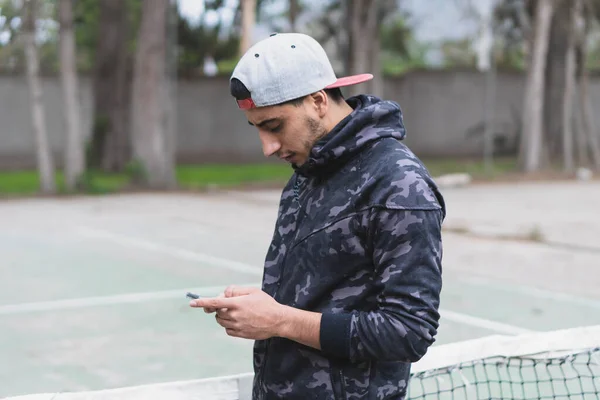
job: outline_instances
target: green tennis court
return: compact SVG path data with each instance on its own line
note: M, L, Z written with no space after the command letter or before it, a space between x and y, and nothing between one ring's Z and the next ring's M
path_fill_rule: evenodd
M148 194L62 199L15 200L0 202L0 252L0 398L35 393L95 390L238 374L252 371L252 342L227 336L211 315L189 308L185 293L190 290L214 296L229 284L259 285L264 255L270 240L277 209L278 191L248 191L195 194ZM557 183L553 184L485 185L443 190L449 204L444 239L444 281L441 325L435 346L494 334L513 335L600 324L600 243L600 214L594 211L600 203L600 183Z

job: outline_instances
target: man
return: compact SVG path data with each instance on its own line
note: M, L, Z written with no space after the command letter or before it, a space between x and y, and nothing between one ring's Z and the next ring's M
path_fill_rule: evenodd
M229 287L221 297L193 301L191 305L216 313L216 319L228 335L255 340L253 399L403 399L406 395L411 363L420 359L434 341L438 326L442 265L441 225L445 215L444 200L424 166L401 141L406 136L401 111L397 104L364 95L343 99L339 88L371 79L373 75L361 75L337 79L323 48L311 37L299 34L276 34L254 45L240 60L233 73L230 83L231 93L250 124L257 129L265 156L276 156L290 163L295 171L282 193L274 235L265 262L262 289Z

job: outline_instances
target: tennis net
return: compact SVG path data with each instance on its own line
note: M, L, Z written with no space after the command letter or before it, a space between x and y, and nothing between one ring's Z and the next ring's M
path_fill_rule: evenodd
M413 366L409 386L409 398L415 400L442 399L524 399L600 399L600 325L559 331L526 334L515 336L493 336L445 345L432 347L426 356Z
M426 356L412 366L408 398L413 400L446 399L500 399L504 400L557 399L600 399L600 325L565 330L509 336L498 335L431 347ZM250 400L253 377L252 372L240 375L88 392L70 393L51 393L13 397L8 399L15 400L155 400L161 399L178 400Z

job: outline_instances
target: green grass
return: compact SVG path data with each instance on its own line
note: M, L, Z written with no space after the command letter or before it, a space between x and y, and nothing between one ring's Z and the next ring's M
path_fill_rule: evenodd
M180 189L201 189L213 186L234 186L252 183L283 183L291 176L292 170L288 165L280 164L243 164L239 165L182 165L177 167L176 176ZM0 171L0 196L33 195L39 193L40 182L37 171ZM131 179L127 173L114 173L90 172L85 179L88 194L103 194L116 192L129 188ZM57 172L56 177L57 191L62 194L66 193L63 173Z
M178 184L181 189L197 190L216 186L221 187L232 187L246 184L285 183L293 171L289 165L281 163L267 163L265 164L251 164L229 165L216 164L198 165L181 165L177 167L176 174ZM486 172L483 163L477 160L437 159L424 159L423 161L434 177L444 174L465 172L470 174L476 179L492 178L516 171L516 163L514 159L503 159L495 160L494 169L491 173ZM39 178L36 171L0 171L0 196L13 196L34 195L39 192ZM118 192L130 187L130 175L126 173L117 173L113 174L98 172L89 172L85 180L87 194L101 194ZM56 181L58 192L62 194L66 193L63 174L57 172Z
M31 195L39 192L40 180L36 171L2 171L0 174L0 195ZM124 174L89 173L87 179L89 186L88 192L93 193L107 193L119 190L125 186L130 179ZM64 181L64 175L61 173L56 173L56 185L59 193L66 193Z
M492 179L512 173L518 172L517 162L516 158L502 158L494 159L491 170L487 171L483 162L481 159L454 159L450 158L434 159L429 159L425 158L421 159L433 177L445 174L464 173L468 173L475 179Z
M293 171L289 165L285 164L253 164L231 165L217 165L183 165L178 167L177 172L177 179L181 187L186 188L201 188L214 185L219 186L233 186L250 183L273 182L285 182L291 176Z
M4 172L0 173L0 193L5 194L29 194L34 193L38 190L39 184L39 179L36 171L18 171L12 172Z

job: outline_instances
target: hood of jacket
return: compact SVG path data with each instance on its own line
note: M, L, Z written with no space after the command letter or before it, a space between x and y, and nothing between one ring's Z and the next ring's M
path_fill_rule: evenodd
M312 175L330 169L361 152L366 147L383 138L394 138L402 141L406 135L401 108L396 102L383 100L373 96L359 95L345 100L354 110L314 145L308 159L303 165L293 167L300 175Z

